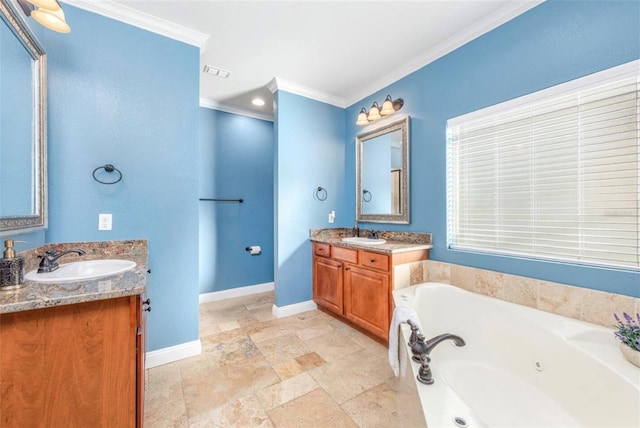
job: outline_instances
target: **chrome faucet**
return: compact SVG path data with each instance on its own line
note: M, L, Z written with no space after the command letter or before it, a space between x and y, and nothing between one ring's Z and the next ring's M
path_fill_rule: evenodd
M355 237L359 237L360 235L360 230L358 225L358 221L356 220L354 225L353 232L353 233Z
M75 253L81 256L85 254L85 251L78 249L72 249L62 253L58 253L54 250L46 251L44 255L37 255L41 260L37 273L47 273L55 271L59 268L57 261L62 257L66 255L71 253Z
M367 238L370 239L378 239L379 237L378 231L370 231L369 233L368 231Z

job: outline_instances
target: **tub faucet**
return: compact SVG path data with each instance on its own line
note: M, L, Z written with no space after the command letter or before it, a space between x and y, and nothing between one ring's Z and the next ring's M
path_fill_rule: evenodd
M436 336L426 341L424 336L419 332L415 341L411 346L412 358L413 362L422 363L422 355L430 355L430 354L436 346L446 340L453 340L455 345L459 347L466 345L465 341L459 336L447 333Z
M55 250L46 251L44 255L37 255L41 260L37 273L47 273L55 271L59 268L57 261L62 257L66 255L71 253L75 253L81 256L85 254L85 251L78 249L72 249L58 254Z
M459 347L465 346L466 342L459 336L452 334L446 333L434 337L428 340L427 339L425 352L428 356L436 346L442 342L446 340L453 340L454 344Z

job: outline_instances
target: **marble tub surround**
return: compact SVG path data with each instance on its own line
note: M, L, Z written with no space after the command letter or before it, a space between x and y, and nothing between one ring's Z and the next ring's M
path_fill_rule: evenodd
M423 282L440 282L453 285L475 293L481 294L563 316L611 328L615 323L613 313L631 313L640 312L640 299L627 296L526 277L430 260L394 266L394 288L403 288Z
M83 250L87 253L81 257L74 255L62 259L59 263L65 263L81 260L87 260L110 259L114 258L131 260L136 263L136 267L132 270L117 274L94 279L60 283L49 283L25 281L25 286L20 289L0 292L0 314L36 309L54 306L80 303L98 300L143 294L146 288L148 244L146 240L132 240L128 241L88 242L49 244L19 253L25 258L25 268L27 272L37 268L39 263L38 255L53 249L60 252L78 248Z
M378 233L378 237L387 241L385 244L372 246L343 242L341 238L354 236L352 228L329 228L327 229L311 229L309 235L311 241L352 248L361 249L366 249L370 251L385 253L394 253L406 251L411 251L432 248L432 235L428 233L398 232L377 230L360 228L360 237L366 237L370 232L374 232Z

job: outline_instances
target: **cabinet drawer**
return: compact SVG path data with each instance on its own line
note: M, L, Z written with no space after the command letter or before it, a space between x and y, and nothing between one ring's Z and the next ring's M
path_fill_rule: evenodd
M331 253L332 258L356 264L358 259L358 254L357 250L333 246L332 249L332 255Z
M313 246L314 255L328 257L330 257L330 244L314 243Z
M389 271L389 256L387 255L370 252L362 251L360 265L385 271Z

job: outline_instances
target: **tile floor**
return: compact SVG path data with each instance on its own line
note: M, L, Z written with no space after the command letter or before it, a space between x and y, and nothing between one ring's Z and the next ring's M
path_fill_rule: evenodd
M424 424L418 419L413 419L403 409L412 398L394 377L387 361L387 348L330 316L317 310L275 320L271 313L274 292L270 292L200 305L200 334L203 350L201 355L148 370L145 404L145 427L332 427L416 427Z

